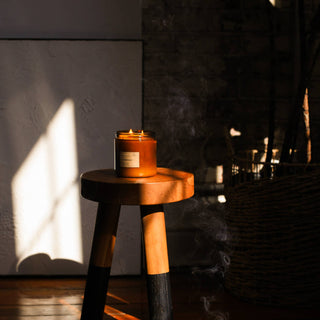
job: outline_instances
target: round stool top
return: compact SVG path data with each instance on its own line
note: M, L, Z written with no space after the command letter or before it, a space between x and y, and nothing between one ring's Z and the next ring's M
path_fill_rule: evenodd
M96 170L87 172L81 175L81 193L83 197L92 201L109 203L127 205L151 205L175 202L189 198L194 195L194 178L193 174L181 171L173 170L165 168L158 168L156 176L145 178L128 178L118 177L113 169Z

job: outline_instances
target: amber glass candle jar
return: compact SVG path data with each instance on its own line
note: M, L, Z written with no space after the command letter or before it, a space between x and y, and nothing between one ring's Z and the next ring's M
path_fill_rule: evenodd
M125 131L117 131L115 139L115 167L117 175L121 177L148 177L156 175L157 171L157 142L155 138L155 134L151 131L135 130L131 130Z

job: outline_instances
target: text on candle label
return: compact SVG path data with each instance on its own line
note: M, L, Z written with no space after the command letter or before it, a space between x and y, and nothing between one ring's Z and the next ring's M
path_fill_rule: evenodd
M139 152L120 152L120 167L127 168L139 168L140 166L139 156Z

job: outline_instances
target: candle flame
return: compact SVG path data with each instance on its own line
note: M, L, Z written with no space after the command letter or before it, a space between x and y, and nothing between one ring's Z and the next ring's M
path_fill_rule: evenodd
M133 134L133 130L131 128L129 131L129 134Z
M144 133L143 129L142 131L141 129L141 135L145 134Z

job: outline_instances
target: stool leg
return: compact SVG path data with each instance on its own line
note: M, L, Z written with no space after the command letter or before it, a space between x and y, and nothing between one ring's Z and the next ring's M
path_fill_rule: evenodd
M149 306L150 320L172 320L172 306L169 273L169 267L167 247L166 231L163 205L153 205L151 206L140 206L143 228L144 239L147 270L147 282Z
M87 278L82 309L81 320L103 320L104 309L112 260L120 211L120 205L107 204L103 203L99 203L92 245L90 261Z

